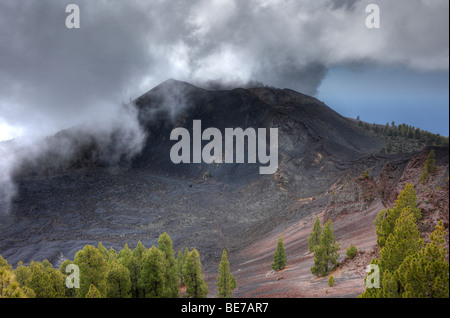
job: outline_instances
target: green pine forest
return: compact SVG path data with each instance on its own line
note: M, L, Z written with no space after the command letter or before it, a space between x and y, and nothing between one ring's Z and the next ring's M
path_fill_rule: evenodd
M406 123L396 125L394 121L385 125L374 124L370 124L361 120L360 120L359 116L356 118L357 126L368 134L376 137L382 140L384 145L379 150L380 153L405 153L419 151L425 146L440 146L449 147L449 137L442 136L439 134L435 134L410 125L404 124Z
M202 267L199 252L194 248L190 251L187 247L183 252L179 251L176 258L172 245L172 241L168 233L163 233L158 240L158 247L153 246L148 250L140 241L133 250L126 243L123 249L117 252L112 248L108 250L100 242L97 247L87 245L76 253L73 261L67 260L62 263L59 269L55 269L49 261L38 262L32 261L27 267L20 262L15 269L0 256L0 298L176 298L180 297L197 298L205 298L208 294L209 290L202 273ZM225 249L218 270L217 284L218 290L217 298L231 298L233 290L237 288L235 278L231 273ZM66 268L72 264L78 265L80 281L76 282L72 275L72 267L66 273ZM67 288L67 281L74 285Z

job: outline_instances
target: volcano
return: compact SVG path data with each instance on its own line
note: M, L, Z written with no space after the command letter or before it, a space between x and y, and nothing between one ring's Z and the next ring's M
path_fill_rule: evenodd
M137 155L114 166L103 163L96 154L96 145L89 140L78 142L80 156L64 166L52 169L30 163L16 171L15 180L18 190L9 213L0 215L0 254L11 264L47 259L57 266L66 258L73 259L76 252L88 244L96 246L100 242L119 251L126 243L133 248L139 240L148 248L156 244L160 234L167 232L172 238L175 250L194 247L200 251L205 272L213 277L223 249L228 249L232 265L242 270L239 277L243 283L250 278L244 276L246 263L253 262L252 269L259 268L254 262L258 259L265 262L271 250L259 244L275 241L278 233L288 230L305 234L317 215L339 218L346 214L361 217L345 224L338 233L367 232L364 246L369 250L374 243L373 214L392 203L399 189L402 173L417 153L392 155L378 153L384 142L363 130L352 120L342 116L317 99L292 90L265 87L225 90L210 90L172 79L157 86L132 102L138 113L138 120L146 135L141 151ZM169 155L175 143L169 136L175 128L185 128L192 136L194 120L201 120L203 128L212 127L224 132L227 128L278 129L278 168L275 174L259 175L259 165L248 163L173 163ZM370 171L375 184L360 185L357 178L365 171ZM448 174L448 148L439 151L445 159L441 162ZM248 253L250 248L260 246L261 254ZM241 288L241 295L253 296L247 289ZM345 188L340 198L333 192ZM374 196L370 201L366 195L371 190ZM299 242L304 245L306 240L304 236ZM387 172L387 166L396 168ZM62 134L72 134L70 129ZM358 219L363 221L358 229ZM51 157L45 160L51 165Z

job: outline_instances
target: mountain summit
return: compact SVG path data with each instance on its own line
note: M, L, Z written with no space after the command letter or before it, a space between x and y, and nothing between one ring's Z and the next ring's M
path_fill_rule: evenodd
M287 89L260 88L224 90L206 90L187 83L170 79L151 90L134 101L139 111L139 118L149 137L142 152L133 161L133 167L139 169L150 169L155 172L162 172L190 178L200 178L207 169L216 180L238 181L243 183L246 177L256 176L256 166L245 164L200 165L190 164L175 165L171 161L169 155L174 142L169 139L171 131L178 127L184 127L192 134L192 124L194 120L200 120L203 128L213 127L223 131L227 128L255 128L278 128L279 143L280 173L302 175L303 185L307 178L322 179L326 176L331 181L330 175L341 166L378 150L381 146L380 141L369 136L359 129L348 119L343 117L315 98ZM294 181L293 187L298 188Z

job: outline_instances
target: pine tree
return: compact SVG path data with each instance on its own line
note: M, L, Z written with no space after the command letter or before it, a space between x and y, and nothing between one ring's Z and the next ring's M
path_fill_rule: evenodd
M328 260L326 250L323 245L316 245L314 249L314 264L311 268L311 273L316 276L324 276L328 274L329 273L328 264Z
M397 218L399 217L403 209L408 208L414 216L416 222L422 218L421 214L421 210L417 206L417 198L415 190L413 185L408 183L405 188L400 194L395 202L395 207L392 209L383 210L379 212L375 221L376 228L376 232L378 237L378 243L380 247L384 246L387 238L393 232Z
M392 273L391 272L390 270L385 270L382 274L382 287L379 292L378 296L382 298L401 298L401 292L402 294L401 288L402 288L399 282L396 271Z
M0 267L0 298L27 298L26 294L24 292L20 287L18 282L14 280L14 275L5 267Z
M186 247L184 251L183 256L184 260L186 260L189 254L190 253L188 248Z
M85 297L86 298L102 298L102 296L100 292L95 286L96 285L92 284L89 287L89 289Z
M104 258L107 263L109 263L111 261L110 256L107 249L106 248L101 242L99 242L97 248L97 249L101 254Z
M110 263L108 272L106 276L107 289L106 290L106 298L131 298L131 283L130 274L127 268L115 260Z
M449 264L446 259L447 251L444 247L445 241L445 230L441 220L430 237L430 241L425 248L414 255L409 256L398 269L399 275L405 291L402 297L415 298L449 298Z
M5 268L9 270L10 271L12 270L12 266L9 264L8 263L2 256L0 253L0 268L4 267Z
M368 172L365 170L362 175L363 179L369 179L370 178Z
M74 263L79 266L80 274L80 288L76 290L79 297L84 298L89 291L91 284L98 290L101 295L106 295L106 283L105 279L108 268L106 261L102 255L95 247L90 245L86 245L82 250L77 252L75 256Z
M272 269L277 271L280 270L284 269L286 266L287 257L286 257L284 245L283 240L283 236L281 233L277 244L277 248L273 258Z
M373 271L372 271L368 273L368 274L364 279L364 283L366 287L365 291L360 295L358 295L358 298L381 298L382 296L382 292L381 288L374 286L376 282L375 281L376 277L372 277ZM369 265L373 265L378 266L378 259L372 259ZM377 283L381 283L379 280ZM367 286L371 286L372 287L367 287Z
M29 266L25 266L24 267L23 262L20 261L18 264L17 268L14 270L13 269L13 273L15 276L15 280L19 283L21 287L25 286L29 281L31 277L31 270Z
M435 157L435 153L433 149L429 152L429 153L424 167L421 175L419 179L419 182L423 184L427 183L429 178L429 173L435 172L437 169Z
M347 248L346 255L351 259L353 259L355 257L358 250L357 249L353 244L352 242L351 245L348 249Z
M182 285L184 284L182 270L185 262L183 253L182 253L180 249L177 254L176 262L177 270L177 274L180 285Z
M158 249L154 246L147 252L143 255L141 277L140 275L139 284L143 289L145 298L161 298L166 295L165 286L165 279L164 275L165 271L165 256L163 252Z
M394 273L406 257L414 254L420 250L423 246L423 241L420 237L420 233L417 227L415 218L413 213L408 207L402 210L400 217L396 220L393 232L389 236L384 247L380 251L380 258L379 264L381 273L388 269L392 273Z
M417 197L415 189L413 185L409 183L407 184L406 184L405 188L399 195L396 201L395 202L395 207L399 210L398 215L400 215L400 213L403 209L408 208L409 208L414 215L417 221L421 220L422 216L421 215L421 211L417 206Z
M325 225L322 233L321 238L320 245L324 247L328 261L329 267L330 270L334 270L337 265L337 261L339 257L339 253L340 245L335 239L333 232L332 223L330 219Z
M138 298L143 298L145 297L144 290L140 284L139 283L139 279L141 276L141 272L143 265L143 258L144 256L147 252L147 250L140 240L132 253L133 255L133 259L132 261L135 266L136 275L137 279L137 289L135 293L136 293Z
M15 276L11 271L12 270L12 266L8 264L6 260L0 255L0 298L28 298L24 291L21 288L18 282L16 281Z
M147 250L140 240L137 244L136 248L133 251L134 256L138 259L139 262L141 262L143 258L147 251Z
M328 286L331 287L335 285L335 280L333 276L331 275L329 278L328 282Z
M331 219L324 226L322 234L320 240L320 245L317 245L314 249L314 253L315 257L314 261L314 265L311 269L312 274L318 276L324 276L328 274L336 268L339 255L340 244L336 241L333 232Z
M435 151L432 149L429 153L428 157L427 158L426 163L425 165L429 173L435 172L437 169L436 162L435 157L436 159Z
M419 182L422 184L426 184L427 183L429 179L429 175L427 167L425 166L423 169L422 173L419 178Z
M120 250L117 256L117 261L125 267L128 271L130 276L131 288L131 294L133 298L138 298L140 289L138 281L140 276L141 268L142 265L127 244L125 244L124 249Z
M189 252L185 260L185 263L183 269L183 275L186 287L186 297L197 298L205 298L208 294L209 290L207 285L203 278L200 256L197 250L195 248L190 252Z
M226 250L224 249L222 254L222 258L219 267L217 282L218 292L217 294L218 298L232 298L232 292L236 287L236 281L234 275L231 274Z
M65 297L65 276L59 271L53 268L53 266L46 260L42 262L36 262L32 261L29 266L31 274L27 280L25 286L33 290L36 298L61 298Z
M118 255L118 253L111 247L108 251L109 258L110 262L114 261L114 259L115 261Z
M185 249L183 253L181 259L179 256L181 255L178 255L177 264L178 262L180 282L181 285L185 285L183 274L183 271L184 265L190 253L188 248L186 246ZM180 253L178 254L181 254L181 250Z
M234 275L232 275L231 284L231 289L232 291L236 289L237 289L237 283L236 279Z
M64 276L67 280L67 277L71 274L66 272L66 268L71 264L74 264L74 262L70 260L65 260L60 266L59 270ZM65 288L65 293L66 297L71 298L76 297L76 289L74 288L70 288L66 287L66 284L64 284ZM18 269L21 267L19 266L17 269Z
M313 228L309 238L308 237L309 248L309 252L313 252L315 246L320 244L320 238L322 231L322 227L320 223L320 219L317 217L313 226Z
M400 216L395 221L394 229L389 235L384 246L380 250L380 258L377 260L372 260L371 264L375 264L379 266L380 284L380 289L370 288L366 288L366 291L359 297L364 298L398 298L403 296L406 287L402 278L402 274L403 270L400 269L403 263L408 257L412 257L418 253L423 246L423 241L420 237L420 233L417 227L415 215L412 208L408 207L402 209ZM398 206L403 206L400 201Z
M165 297L170 298L177 298L179 295L179 290L177 282L178 280L177 267L174 255L175 253L172 246L172 241L170 237L167 233L163 233L158 240L158 249L164 253L165 259L165 274L164 272L165 280L165 290L166 294Z

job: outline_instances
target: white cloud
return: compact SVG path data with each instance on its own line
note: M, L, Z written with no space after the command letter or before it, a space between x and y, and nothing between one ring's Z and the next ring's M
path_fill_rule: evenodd
M4 122L0 119L0 142L2 141L11 140L11 139L19 137L23 135L25 131L23 127L11 126Z

